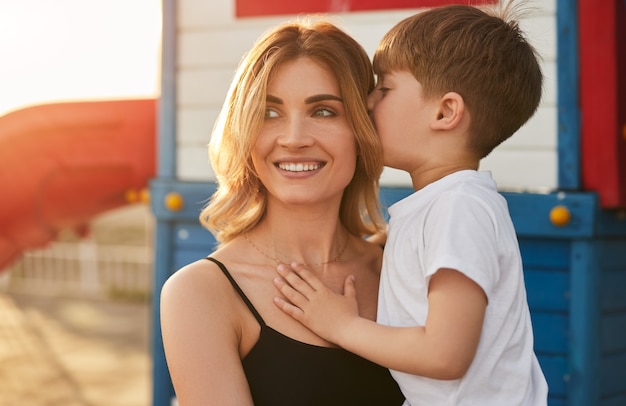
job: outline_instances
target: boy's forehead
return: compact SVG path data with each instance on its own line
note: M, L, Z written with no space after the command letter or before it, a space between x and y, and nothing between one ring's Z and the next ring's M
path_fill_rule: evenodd
M396 77L405 73L411 74L412 75L410 71L407 69L390 69L377 73L377 79L380 80L387 78L392 78Z

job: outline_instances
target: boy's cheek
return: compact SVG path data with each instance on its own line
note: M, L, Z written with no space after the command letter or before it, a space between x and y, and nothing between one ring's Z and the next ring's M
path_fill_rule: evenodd
M374 93L370 93L367 99L367 106L371 113L375 106L377 102L376 91L372 92Z

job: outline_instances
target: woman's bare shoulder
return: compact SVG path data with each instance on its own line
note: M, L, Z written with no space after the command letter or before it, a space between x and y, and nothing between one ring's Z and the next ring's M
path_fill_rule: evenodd
M208 401L211 399L233 397L232 391L247 398L245 376L241 366L243 305L229 281L216 264L205 259L201 259L185 266L173 273L163 286L161 293L160 312L162 338L169 369L180 402L187 404L191 398L197 404L224 404L223 400L216 402ZM250 404L243 401L239 404Z
M167 279L162 288L161 293L162 300L170 301L180 299L186 302L198 300L204 302L208 301L211 302L225 299L226 297L231 296L233 292L229 289L230 283L217 264L204 258L191 263L181 268L175 272Z

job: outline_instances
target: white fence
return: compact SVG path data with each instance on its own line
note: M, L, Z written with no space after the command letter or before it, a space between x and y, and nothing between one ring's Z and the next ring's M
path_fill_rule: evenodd
M101 298L118 298L143 300L150 296L152 291L153 258L152 247L127 245L103 245L87 239L76 243L66 242L55 242L49 248L25 253L20 260L4 271L0 277L0 290L8 290L20 293L44 294Z

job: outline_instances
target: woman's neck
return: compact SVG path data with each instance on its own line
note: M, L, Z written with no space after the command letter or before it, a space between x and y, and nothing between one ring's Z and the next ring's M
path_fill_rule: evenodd
M349 237L348 231L341 224L337 215L331 217L326 213L315 214L309 211L302 213L287 211L276 211L268 210L262 222L244 236L249 244L260 254L276 262L286 263L297 262L312 265L320 265L340 261L345 253Z

